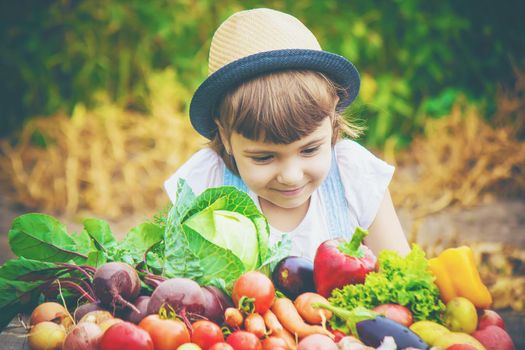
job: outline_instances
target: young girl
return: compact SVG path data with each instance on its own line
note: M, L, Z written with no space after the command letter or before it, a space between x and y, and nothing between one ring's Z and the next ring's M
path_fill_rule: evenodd
M218 28L212 39L209 58L209 75L194 94L190 107L190 119L195 129L211 141L208 147L196 153L165 182L165 189L174 203L178 178L184 178L197 195L209 187L231 185L247 192L267 218L270 225L270 242L274 243L287 234L292 240L292 255L298 255L313 259L318 245L328 239L342 236L349 239L358 225L370 231L364 242L377 254L383 249L393 249L404 255L410 250L393 205L388 188L394 169L354 141L340 139L341 134L358 137L360 129L344 121L340 114L356 97L360 82L358 73L352 63L343 57L322 50L313 34L296 18L278 11L267 9L256 9L235 13Z

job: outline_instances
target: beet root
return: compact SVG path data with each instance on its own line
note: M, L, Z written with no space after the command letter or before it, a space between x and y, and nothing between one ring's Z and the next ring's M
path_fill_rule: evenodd
M150 300L150 296L139 296L133 303L139 312L132 309L127 310L127 311L123 316L124 319L135 324L141 323L139 322L148 315L148 305Z
M198 284L192 280L187 278L172 278L161 283L154 291L148 305L148 314L157 314L163 306L168 313L173 310L179 316L188 324L188 319L197 319L202 318L205 314L206 297Z
M204 292L206 302L205 303L205 307L204 316L210 320L218 324L222 324L224 320L224 313L227 308L233 306L232 300L224 293L220 289L213 286L206 286L202 287L203 294Z
M94 275L93 282L95 293L103 305L111 306L115 309L129 307L132 309L137 309L131 302L139 296L141 284L138 274L135 269L126 263L116 262L110 262L99 267Z

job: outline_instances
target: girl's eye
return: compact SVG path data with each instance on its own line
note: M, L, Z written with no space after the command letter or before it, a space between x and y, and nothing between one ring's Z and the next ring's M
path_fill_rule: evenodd
M271 155L268 155L264 156L252 157L253 160L257 163L264 163L269 161L274 157Z
M319 150L320 146L315 146L317 147L308 148L303 150L302 152L307 155L310 155L315 153Z

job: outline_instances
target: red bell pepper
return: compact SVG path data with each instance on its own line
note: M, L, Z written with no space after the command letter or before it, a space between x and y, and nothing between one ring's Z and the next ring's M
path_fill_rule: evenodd
M342 238L324 241L318 248L314 260L314 280L317 292L326 298L330 296L332 290L336 288L341 288L348 284L355 284L364 283L366 275L370 272L377 270L377 258L370 249L361 243L363 239L369 232L359 227L357 227L350 241L346 241Z

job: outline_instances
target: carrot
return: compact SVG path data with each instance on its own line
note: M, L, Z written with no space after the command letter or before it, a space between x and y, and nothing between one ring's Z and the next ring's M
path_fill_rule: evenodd
M311 305L313 303L321 303L328 304L328 300L319 294L310 292L307 292L300 295L295 299L294 304L297 310L303 319L307 322L311 324L323 324L333 316L331 311L319 308L314 309Z
M293 334L297 334L300 339L312 334L322 334L328 336L332 339L334 339L334 335L326 329L317 325L310 325L304 322L291 300L287 298L279 298L274 301L271 309L275 314L277 318L285 328Z
M256 335L259 339L265 336L267 332L266 331L265 323L263 318L260 314L256 313L252 313L245 318L244 323L245 330Z
M278 337L282 339L286 342L287 348L290 350L295 350L297 346L296 341L292 334L285 329L279 321L276 316L271 310L267 310L263 316L266 325L269 330L271 335Z

